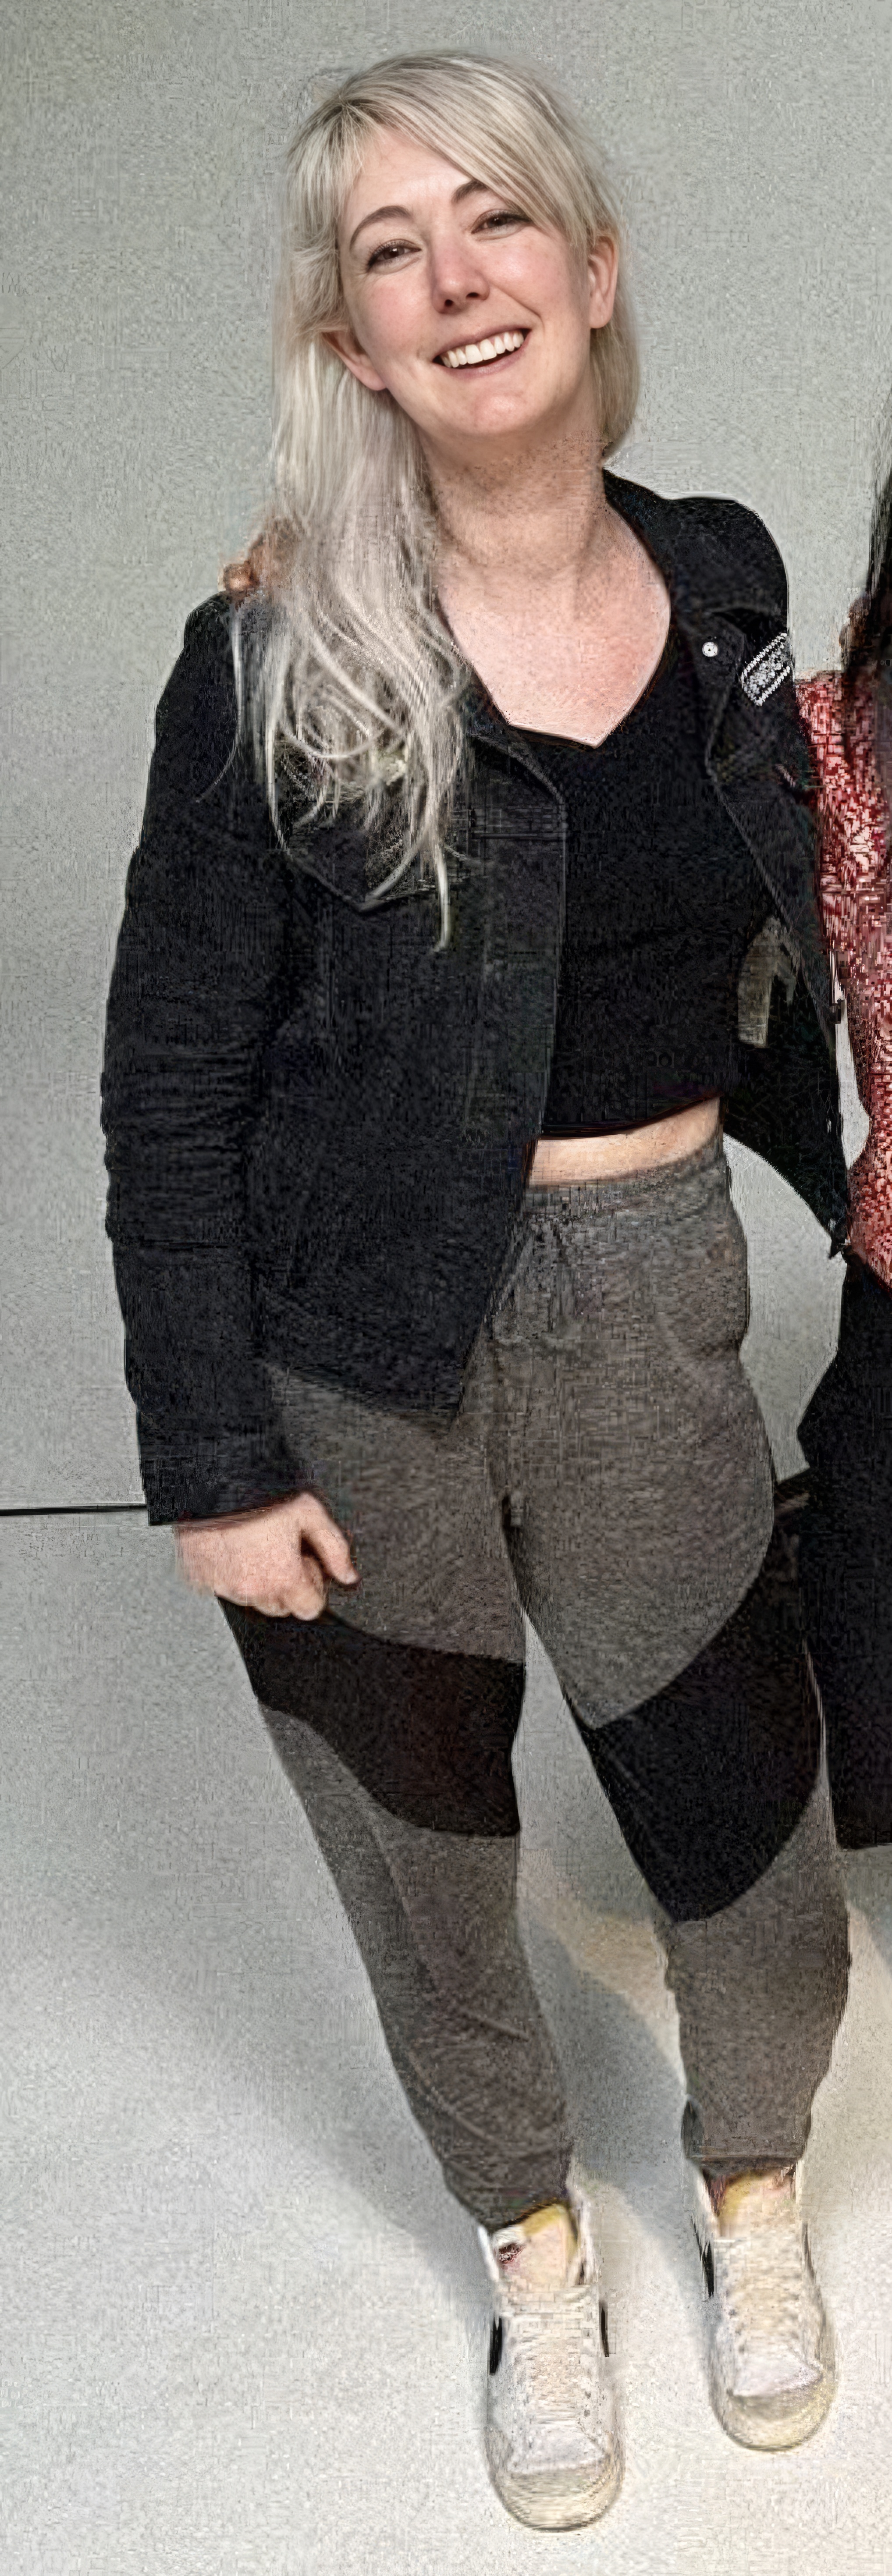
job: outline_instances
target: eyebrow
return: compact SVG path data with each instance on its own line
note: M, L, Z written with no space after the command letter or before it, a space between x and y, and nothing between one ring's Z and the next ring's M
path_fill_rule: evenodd
M413 221L411 210L401 205L388 205L377 209L362 219L355 229L348 246L352 250L361 232L369 225L382 220L402 219L409 222ZM460 184L453 194L451 203L456 206L474 192L491 193L485 183L472 178Z

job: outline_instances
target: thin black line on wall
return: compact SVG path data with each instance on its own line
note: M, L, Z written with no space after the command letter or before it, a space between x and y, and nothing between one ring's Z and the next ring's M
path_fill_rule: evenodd
M0 1507L0 1518L71 1517L94 1515L144 1513L148 1510L145 1502L114 1502L50 1506ZM775 1512L781 1516L805 1503L809 1493L808 1469L780 1482L775 1487Z
M95 1503L63 1506L0 1507L0 1518L60 1517L77 1517L86 1515L132 1513L145 1513L147 1509L146 1503Z

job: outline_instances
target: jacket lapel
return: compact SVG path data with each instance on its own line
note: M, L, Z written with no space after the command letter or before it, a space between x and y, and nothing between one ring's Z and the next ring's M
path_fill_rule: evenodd
M604 476L610 502L634 528L653 555L668 586L678 624L689 647L699 705L706 768L717 795L748 846L772 900L791 933L806 983L826 1038L831 1043L835 1018L830 971L823 944L814 889L814 837L810 798L812 782L807 742L797 713L792 679L786 681L758 706L739 683L752 646L732 611L767 621L783 633L787 611L785 590L758 565L749 572L706 528L680 519L678 507L616 477Z

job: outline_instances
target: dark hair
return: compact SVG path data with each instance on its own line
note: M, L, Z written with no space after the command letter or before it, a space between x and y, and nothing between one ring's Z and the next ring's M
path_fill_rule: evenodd
M849 714L861 681L876 683L880 680L892 681L892 464L882 483L878 484L872 520L867 578L861 595L851 612L843 644L843 700Z

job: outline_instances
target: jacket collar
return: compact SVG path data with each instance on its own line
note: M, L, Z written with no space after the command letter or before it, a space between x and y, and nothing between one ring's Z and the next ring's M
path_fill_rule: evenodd
M633 527L662 572L679 618L699 626L711 613L733 619L735 610L763 615L783 626L786 618L786 589L781 565L757 524L735 515L735 528L723 537L719 521L720 504L707 505L714 520L697 501L667 500L643 486L606 472L603 480L609 505Z
M747 544L746 521L725 538L708 521L698 503L667 500L640 485L608 473L603 476L607 501L638 535L665 579L677 624L694 652L694 670L703 711L706 742L710 745L745 655L745 641L734 612L766 617L781 629L786 619L785 581L779 561L776 575L766 562L767 542ZM475 738L490 741L517 757L549 786L522 734L510 726L475 673L469 684L465 702L467 731ZM755 709L749 710L757 720L749 729L761 740L765 727ZM716 641L720 649L704 659L703 644Z

